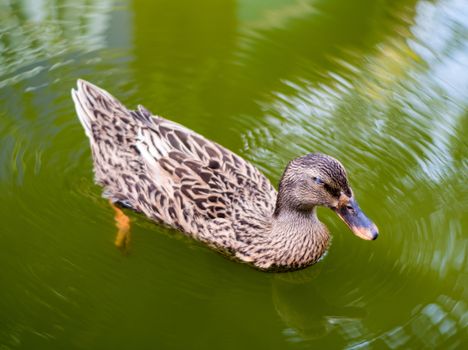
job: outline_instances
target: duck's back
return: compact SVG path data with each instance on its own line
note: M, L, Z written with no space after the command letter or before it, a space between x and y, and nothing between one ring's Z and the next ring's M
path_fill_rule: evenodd
M276 191L266 177L253 166L225 148L178 124L160 117L155 117L143 107L131 112L107 92L85 81L79 80L77 90L71 90L78 115L91 144L96 182L104 186L104 197L143 213L152 219L183 231L219 249L235 250L267 227L264 221L273 214L276 197Z

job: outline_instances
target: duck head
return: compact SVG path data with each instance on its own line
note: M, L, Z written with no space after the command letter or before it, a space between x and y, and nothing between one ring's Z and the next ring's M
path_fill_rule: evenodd
M346 172L342 164L332 157L318 153L312 153L292 160L288 165L280 182L275 212L276 216L283 210L291 210L303 212L311 211L317 206L324 206L333 210L347 225L355 235L366 240L375 240L378 235L377 227L361 210L348 183Z

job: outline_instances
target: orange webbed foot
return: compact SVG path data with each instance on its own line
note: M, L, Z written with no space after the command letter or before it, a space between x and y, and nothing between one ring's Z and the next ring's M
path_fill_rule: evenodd
M111 202L110 203L115 212L115 220L116 226L118 230L114 243L120 250L124 252L128 252L130 244L131 239L130 230L130 218L126 215L124 213L121 209L116 206Z

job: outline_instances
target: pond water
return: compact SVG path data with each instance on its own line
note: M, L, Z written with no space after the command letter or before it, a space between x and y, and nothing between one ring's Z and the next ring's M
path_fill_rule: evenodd
M413 0L256 0L150 1L0 0L0 242L0 349L389 349L430 348L451 349L467 347L468 307L467 226L468 190L468 4L462 0L417 1ZM183 124L220 143L257 165L275 185L289 159L317 150L339 158L348 170L351 184L363 210L376 222L382 235L374 243L357 239L331 211L324 209L318 213L334 235L327 257L304 271L281 274L263 273L229 260L174 231L154 225L143 217L132 213L132 240L129 254L122 254L113 244L115 232L113 212L93 181L91 155L86 137L75 113L69 91L81 77L110 91L130 107L142 104L153 112Z

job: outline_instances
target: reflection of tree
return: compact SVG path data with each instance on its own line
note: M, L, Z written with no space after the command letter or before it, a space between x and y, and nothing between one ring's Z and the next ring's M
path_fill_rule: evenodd
M153 108L158 114L167 115L174 113L184 118L181 122L193 127L190 118L202 121L207 111L213 112L207 118L216 118L216 123L221 126L226 115L225 105L231 105L231 93L228 87L230 82L226 80L226 69L235 49L235 38L237 26L234 0L225 1L211 0L198 2L186 1L134 1L135 22L135 38L134 42L136 79L147 99L154 98L154 106L166 106L166 110ZM177 89L172 88L176 85Z
M279 90L291 91L284 84L284 80L298 77L315 79L321 83L333 80L326 71L339 68L339 64L330 58L346 49L356 51L356 57L347 57L349 65L362 65L362 55L372 50L375 45L396 35L394 22L385 20L388 11L400 10L399 4L408 11L405 15L412 16L414 1L409 7L407 1L390 2L385 4L368 1L351 2L335 1L309 2L313 10L302 17L293 12L286 26L275 27L275 22L271 21L271 27L262 24L259 29L252 21L244 22L236 21L236 7L234 2L219 2L214 0L193 4L188 1L182 5L178 2L134 2L135 20L135 64L137 79L145 91L155 99L154 105L174 106L170 110L157 112L180 115L190 125L188 113L202 114L211 122L222 123L224 118L237 114L262 115L257 102L264 100L271 101L270 93ZM176 80L178 89L171 89ZM197 106L200 110L193 110Z
M334 79L328 75L328 71L333 71L339 75L345 68L334 60L335 56L343 57L343 51L352 53L345 57L347 65L358 67L365 63L362 59L365 54L372 53L375 46L392 38L399 35L395 30L402 25L396 20L390 21L386 20L389 11L393 15L400 10L406 17L412 18L416 1L388 1L378 2L365 0L355 1L334 1L310 1L310 13L306 12L301 16L291 19L286 27L280 26L276 27L274 22L270 27L262 28L249 37L249 27L246 28L246 57L245 68L255 77L256 88L263 92L268 91L275 91L284 89L283 79L293 80L297 77L324 83L330 82ZM262 69L264 63L268 61L268 69Z

